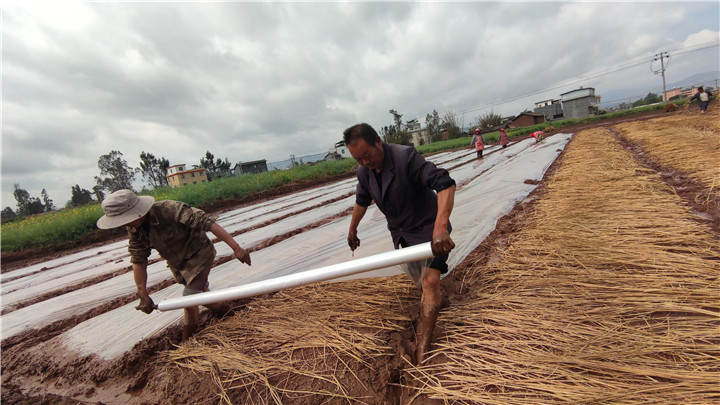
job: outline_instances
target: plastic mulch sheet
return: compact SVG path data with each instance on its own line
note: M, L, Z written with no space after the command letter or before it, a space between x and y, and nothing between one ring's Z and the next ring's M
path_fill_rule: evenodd
M245 248L251 247L268 238L287 233L328 218L336 218L330 222L254 252L251 268L235 260L216 266L210 274L210 288L214 290L244 284L369 256L393 249L385 217L372 205L357 230L363 245L352 256L346 242L350 215L340 215L353 205L356 180L352 178L225 213L218 218L218 223L230 231L247 230L234 238ZM474 149L440 153L428 158L439 166L449 168L458 185L451 221L453 225L452 237L456 244L448 262L451 269L463 260L493 230L498 219L510 212L516 203L528 195L571 138L572 134L557 134L537 144L532 138L513 144L504 149L493 146L486 148L484 160L476 160ZM117 357L128 351L139 341L157 334L182 319L182 311L154 312L148 315L134 309L136 301L85 321L57 337L67 346L84 354L95 354L108 359ZM129 266L126 248L127 241L66 258L56 259L51 271L40 269L50 266L48 261L38 268L17 270L3 275L3 307L7 296L17 302L79 280L85 277L95 277L101 272L111 272ZM133 277L131 272L2 315L3 339L24 331L42 327L56 321L79 314L117 298L135 294ZM172 277L163 260L148 266L148 285L157 284ZM151 294L155 302L181 295L182 286L174 285ZM401 266L366 273L353 277L373 277L402 274ZM228 246L221 242L215 244L219 256L232 254Z

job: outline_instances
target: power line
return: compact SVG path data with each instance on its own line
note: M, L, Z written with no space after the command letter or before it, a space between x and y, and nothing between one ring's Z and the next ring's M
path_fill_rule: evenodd
M647 63L652 57L641 57L625 63L612 67L607 70L601 72L593 73L568 81L557 84L550 87L535 90L502 100L470 108L464 110L459 113L464 115L465 113L477 110L490 108L496 106L548 91L585 81L610 74ZM711 41L698 44L675 51L670 51L675 55L693 52L713 47L720 46L720 41Z

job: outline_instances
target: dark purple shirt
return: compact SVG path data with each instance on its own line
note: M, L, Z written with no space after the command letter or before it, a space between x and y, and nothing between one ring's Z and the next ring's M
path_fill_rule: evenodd
M356 194L356 204L367 208L373 200L378 208L386 217L395 248L399 248L399 242L402 237L410 246L431 241L438 208L436 193L455 184L447 170L436 167L432 162L426 161L414 147L382 143L384 152L383 169L378 175L381 179L380 183L372 170L360 165L357 170L358 184ZM452 228L448 223L449 232Z

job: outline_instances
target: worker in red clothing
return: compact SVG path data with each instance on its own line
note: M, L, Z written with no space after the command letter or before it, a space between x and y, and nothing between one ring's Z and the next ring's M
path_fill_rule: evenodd
M499 138L499 142L502 147L502 148L506 148L509 142L509 139L507 134L504 128L502 128L498 131L500 132Z
M537 143L541 141L544 137L544 132L542 131L536 131L529 135L534 138L535 138L536 142Z
M485 143L479 129L476 129L474 134L471 140L471 146L474 146L475 149L477 154L477 158L480 159L483 157L484 145Z

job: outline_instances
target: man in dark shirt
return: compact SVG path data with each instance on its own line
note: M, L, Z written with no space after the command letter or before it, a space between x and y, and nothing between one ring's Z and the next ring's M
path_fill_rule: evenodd
M434 257L430 263L425 263L414 275L412 269L417 266L410 265L406 271L422 289L422 298L416 345L416 362L421 365L428 351L442 301L440 286L440 276L448 271L447 260L449 252L456 246L449 235L452 230L449 219L454 204L455 182L446 170L438 168L432 163L425 160L413 147L384 143L372 127L365 123L355 125L344 131L344 139L349 151L358 163L356 199L347 240L352 251L361 245L357 233L357 228L372 200L386 217L395 248L404 247L431 242Z
M706 90L701 86L697 88L696 94L689 100L689 104L696 99L697 99L702 113L704 114L706 112L710 99L711 95L710 91Z

